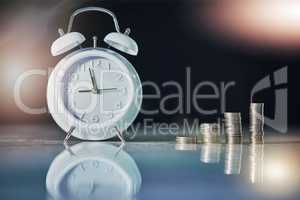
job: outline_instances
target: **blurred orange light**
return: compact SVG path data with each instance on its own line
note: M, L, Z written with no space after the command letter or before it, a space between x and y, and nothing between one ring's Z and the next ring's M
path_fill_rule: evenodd
M251 0L247 1L239 0L230 0L226 1L222 0L206 9L207 13L205 17L207 26L223 38L233 40L241 40L250 44L261 46L269 46L289 48L300 47L300 1L290 0L291 1L283 0ZM198 16L203 14L198 12Z

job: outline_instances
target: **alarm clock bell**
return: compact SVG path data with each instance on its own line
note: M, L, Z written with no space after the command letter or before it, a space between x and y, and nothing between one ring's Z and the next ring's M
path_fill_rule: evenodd
M57 56L67 52L81 45L86 39L81 33L77 32L71 32L72 27L75 16L81 13L89 11L97 11L106 13L112 16L115 26L116 32L108 33L104 39L104 42L110 46L123 52L132 55L138 55L138 48L137 44L133 39L129 37L130 30L131 29L127 28L124 33L121 33L116 16L110 11L106 9L97 7L88 7L86 8L80 9L73 13L69 21L68 32L65 34L63 30L61 29L58 30L60 37L54 41L51 47L51 52L53 56Z
M128 54L133 55L137 55L138 53L138 47L136 42L131 38L127 35L130 33L130 29L128 28L127 28L124 34L119 32L114 32L107 34L104 40L108 45L117 49Z
M56 40L53 43L51 47L51 53L53 56L57 56L63 54L72 49L80 45L86 40L84 36L80 33L76 32L73 32L65 34L63 33L62 29L59 29L59 32L61 36Z

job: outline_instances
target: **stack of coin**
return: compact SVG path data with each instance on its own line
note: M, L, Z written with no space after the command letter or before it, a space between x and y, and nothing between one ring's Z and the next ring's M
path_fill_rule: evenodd
M198 141L197 140L195 136L177 136L176 139L176 143L179 144L194 144Z
M220 139L220 128L219 124L215 123L202 123L200 126L200 137L198 141L200 141L206 143L215 143L219 141Z
M251 144L263 144L264 142L264 133L263 131L261 132L251 132L251 136L250 141Z
M242 128L241 117L241 113L227 112L225 113L224 114L224 119L225 131L227 138L232 137L242 137Z
M264 121L264 104L262 103L251 103L250 106L250 132L252 135L252 137L258 137L263 136L258 134L263 133Z
M196 150L197 148L197 144L196 146L197 140L198 139L194 136L177 136L176 139L175 149L178 150Z

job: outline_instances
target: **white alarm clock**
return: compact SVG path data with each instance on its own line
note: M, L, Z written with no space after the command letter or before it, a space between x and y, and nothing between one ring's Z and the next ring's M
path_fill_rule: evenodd
M142 182L140 171L133 158L120 147L119 148L113 145L104 143L84 142L70 147L59 154L55 158L52 162L48 170L46 178L46 184L47 190L52 199L128 199L133 199L140 190Z
M66 140L72 135L77 138L87 140L103 140L111 138L117 135L123 141L120 133L128 128L132 123L136 117L140 109L142 101L142 88L140 79L136 71L129 61L118 53L110 49L97 47L97 37L93 36L94 46L89 48L80 48L66 56L56 65L49 78L47 92L47 101L49 110L54 120L67 134ZM51 45L51 52L53 56L60 55L80 46L86 39L81 33L71 31L75 16L84 12L93 11L103 12L109 14L113 19L116 31L107 35L103 41L110 46L131 55L137 55L138 51L138 47L135 41L129 37L130 29L126 29L125 33L121 33L116 16L110 11L106 9L98 7L87 7L75 11L71 16L69 21L68 32L65 34L62 29L59 29L60 37Z

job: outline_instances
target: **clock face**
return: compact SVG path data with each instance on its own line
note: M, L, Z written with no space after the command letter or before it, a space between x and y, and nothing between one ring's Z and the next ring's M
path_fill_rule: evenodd
M133 92L134 88L129 75L118 65L112 61L105 58L99 58L91 58L75 63L65 75L64 102L65 105L72 115L86 125L90 125L90 134L97 134L99 128L101 128L118 119L126 113L126 109L133 99ZM93 90L93 80L94 78L98 92L91 91Z
M67 132L73 127L75 127L74 136L84 139L89 139L93 140L106 139L116 135L116 128L121 131L126 129L132 122L136 116L140 107L142 94L140 81L136 72L129 62L118 54L112 51L100 49L86 49L78 52L69 56L61 61L52 73L49 80L47 97L49 110L57 123ZM56 113L55 107L56 103L64 111ZM54 89L58 94L50 91Z

